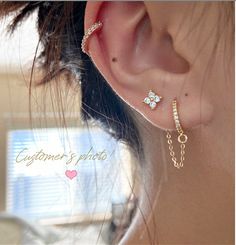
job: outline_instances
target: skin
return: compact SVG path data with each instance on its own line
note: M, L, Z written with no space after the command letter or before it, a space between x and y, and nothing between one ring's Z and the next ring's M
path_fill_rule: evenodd
M234 244L234 152L234 71L232 35L232 27L230 23L226 24L219 17L219 10L226 10L217 3L211 3L147 2L143 3L111 2L104 4L100 2L92 3L88 2L85 18L85 25L86 29L99 18L104 24L103 29L89 40L89 50L92 59L97 67L116 92L132 109L144 143L145 160L145 168L141 170L143 181L139 183L139 189L138 193L142 214L138 211L130 227L120 243L128 245L163 244ZM183 168L179 170L174 168L170 158L165 136L165 129L175 129L172 114L171 101L177 98L181 123L189 139L186 145L186 158ZM164 99L154 112L141 102L150 88L155 88ZM174 142L174 148L179 159L179 145ZM137 31L135 36L130 36L133 30ZM176 140L176 133L171 136ZM220 36L216 34L219 29ZM143 214L147 224L144 223ZM131 18L133 23L128 22Z

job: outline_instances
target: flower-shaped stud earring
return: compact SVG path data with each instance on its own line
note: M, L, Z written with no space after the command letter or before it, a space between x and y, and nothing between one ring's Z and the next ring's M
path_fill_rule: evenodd
M142 101L149 106L152 110L156 108L158 102L159 103L161 101L162 97L158 95L154 92L151 90L150 90L147 97Z

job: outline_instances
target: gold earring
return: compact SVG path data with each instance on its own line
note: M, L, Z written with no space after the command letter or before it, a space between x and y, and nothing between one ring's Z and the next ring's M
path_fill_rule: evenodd
M87 30L86 30L81 43L81 47L82 51L88 55L89 57L88 49L87 51L88 41L89 37L96 31L100 29L102 27L102 23L99 21L95 23Z
M167 142L169 146L170 155L175 167L179 169L179 168L183 167L183 165L185 158L185 143L187 142L188 138L186 134L184 134L184 132L181 126L178 113L177 105L177 101L175 100L173 100L172 104L173 114L173 118L175 123L176 129L178 133L179 134L177 139L180 144L180 161L178 162L174 151L171 136L171 134L169 130L165 131L167 132L166 136L167 138Z

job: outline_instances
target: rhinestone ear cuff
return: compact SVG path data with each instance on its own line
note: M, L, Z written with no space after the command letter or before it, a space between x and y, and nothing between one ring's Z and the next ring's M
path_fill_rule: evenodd
M87 30L86 30L81 43L81 47L82 51L88 55L89 57L88 48L88 40L91 36L94 33L98 30L101 29L102 25L103 24L99 21L95 23Z
M150 109L154 110L159 102L161 101L162 97L158 95L154 92L151 90L150 90L147 97L145 97L144 101L143 99L143 103L144 103L150 107Z

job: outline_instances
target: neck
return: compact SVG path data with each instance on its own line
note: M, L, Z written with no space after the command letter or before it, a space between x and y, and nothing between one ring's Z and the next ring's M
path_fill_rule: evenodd
M232 215L233 211L233 178L228 172L216 167L212 168L211 164L212 154L207 154L209 150L210 146L204 139L203 129L201 128L188 132L189 140L186 146L186 158L183 168L177 169L172 165L164 132L150 125L143 127L142 124L140 128L144 141L145 163L142 164L141 171L143 178L140 182L139 205L137 213L131 226L121 244L173 244L199 244L203 243L212 244L223 244L233 242L233 231L234 223ZM179 157L179 144L173 144Z

